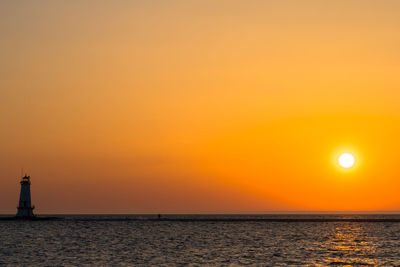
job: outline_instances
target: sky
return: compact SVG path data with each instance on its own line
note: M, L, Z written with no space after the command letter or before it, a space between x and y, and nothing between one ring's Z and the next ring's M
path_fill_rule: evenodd
M400 211L400 107L400 2L393 0L346 0L324 1L271 0L131 1L6 1L0 3L0 213L16 213L21 169L32 177L32 201L36 207L36 213L226 213L373 211L392 212ZM336 161L341 153L351 153L355 158L355 166L345 170Z

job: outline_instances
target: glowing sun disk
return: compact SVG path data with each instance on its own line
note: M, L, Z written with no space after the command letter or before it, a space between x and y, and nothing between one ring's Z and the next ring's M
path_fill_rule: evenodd
M338 160L340 166L344 167L345 168L349 168L353 166L355 162L354 156L348 153L345 153L341 155Z

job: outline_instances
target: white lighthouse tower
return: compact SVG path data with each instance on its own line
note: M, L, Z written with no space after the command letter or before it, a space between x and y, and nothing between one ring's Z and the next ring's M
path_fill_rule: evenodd
M20 197L19 201L18 210L16 216L19 218L30 218L34 217L33 211L34 207L34 206L31 205L31 198L30 187L31 183L30 180L30 176L25 175L22 179L20 183L21 185Z

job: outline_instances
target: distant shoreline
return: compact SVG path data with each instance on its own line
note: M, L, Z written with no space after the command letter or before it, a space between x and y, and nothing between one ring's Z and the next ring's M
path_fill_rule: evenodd
M52 220L56 220L61 219L60 217L48 216L37 216L29 218L22 218L14 216L0 216L0 221L37 221Z
M400 216L397 218L391 218L355 217L337 218L339 217L327 218L328 217L323 218L314 216L307 218L301 217L294 215L287 215L291 217L262 218L240 217L241 216L228 218L224 217L219 218L213 217L198 217L194 215L189 218L175 217L169 217L166 215L160 218L154 217L143 217L139 216L135 217L122 216L118 217L107 217L107 215L101 216L64 216L38 216L31 218L20 218L13 216L0 216L0 221L60 221L83 222L151 222L173 222L192 223L199 222L221 222L230 223L253 222L262 222L296 223L319 223L342 222L365 223L400 223Z
M297 222L318 222L322 223L327 222L387 222L400 223L400 219L389 219L391 218L384 219L362 218L334 218L330 219L320 218L322 219L314 218L231 218L227 219L223 218L190 218L186 219L178 218L163 218L159 219L147 218L144 219L132 218L86 218L84 219L71 219L74 221L140 221L144 222L148 221L153 222L234 222L284 222L288 223Z

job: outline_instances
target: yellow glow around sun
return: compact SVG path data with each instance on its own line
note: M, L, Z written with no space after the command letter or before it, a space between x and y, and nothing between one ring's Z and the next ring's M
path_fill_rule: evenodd
M343 153L345 154L340 155L339 160L338 158L339 165L345 168L349 168L354 166L355 160L354 156L353 155L348 153Z

